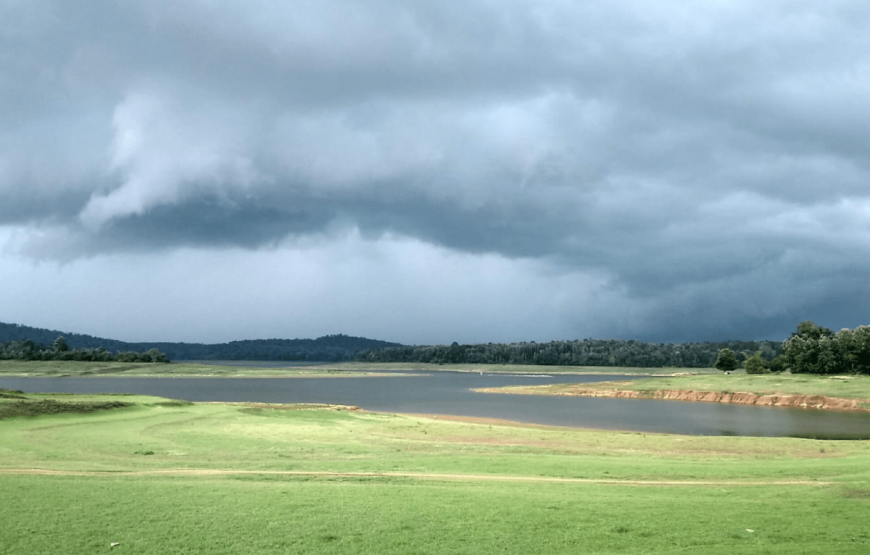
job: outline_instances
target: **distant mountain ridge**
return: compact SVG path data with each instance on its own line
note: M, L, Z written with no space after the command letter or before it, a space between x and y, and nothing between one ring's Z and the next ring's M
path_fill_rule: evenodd
M0 343L29 340L50 347L58 336L63 336L71 349L104 348L114 353L128 351L144 352L156 347L171 360L261 360L286 361L324 361L335 362L355 359L359 352L402 346L398 343L348 336L342 334L325 336L315 339L272 339L232 341L228 343L212 344L173 342L126 342L87 335L6 323L0 323Z

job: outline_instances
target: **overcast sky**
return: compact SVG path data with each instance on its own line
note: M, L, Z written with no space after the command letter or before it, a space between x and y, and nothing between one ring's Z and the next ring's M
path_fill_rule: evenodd
M607 1L531 0L244 0L0 0L0 321L127 340L216 342L261 338L309 338L338 333L416 344L624 338L668 342L737 339L785 339L802 319L837 329L870 323L870 5L862 0Z

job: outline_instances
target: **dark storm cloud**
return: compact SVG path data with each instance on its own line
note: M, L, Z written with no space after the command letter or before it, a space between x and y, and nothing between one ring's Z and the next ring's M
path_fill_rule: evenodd
M650 338L776 335L811 313L851 326L870 306L851 298L869 274L870 162L869 8L854 1L702 4L625 2L594 4L541 1L409 2L99 2L33 1L0 3L0 196L0 225L28 226L34 233L18 250L37 258L66 260L128 250L158 252L179 247L271 247L297 237L335 237L356 229L365 237L401 236L463 252L536 260L566 272L589 271L607 276L612 291L625 300L631 321L602 325L602 333Z
M107 233L100 234L100 243L88 245L94 254L103 251L147 250L162 249L168 244L183 246L256 248L275 244L278 238L294 234L307 234L324 231L332 216L332 208L313 205L305 208L281 209L266 205L258 205L246 202L231 204L215 199L197 199L198 202L182 205L162 206L154 209L147 215L137 215L107 224Z

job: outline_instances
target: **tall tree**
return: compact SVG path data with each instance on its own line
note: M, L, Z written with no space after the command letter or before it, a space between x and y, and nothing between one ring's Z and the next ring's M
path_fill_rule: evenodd
M722 371L731 371L736 369L738 365L737 357L733 351L727 347L720 350L714 365L714 367Z
M70 349L68 344L63 336L58 336L55 340L53 344L53 348L55 352L60 353L66 352Z
M803 321L798 324L796 332L793 332L792 337L799 336L805 339L817 340L826 337L830 338L834 336L834 334L832 330L828 328L820 326L811 321L807 320L808 321Z

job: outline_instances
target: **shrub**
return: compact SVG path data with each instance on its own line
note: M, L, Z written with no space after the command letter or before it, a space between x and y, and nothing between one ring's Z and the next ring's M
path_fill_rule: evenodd
M760 352L757 352L745 360L744 367L747 374L763 374L769 372L769 363L763 359Z

